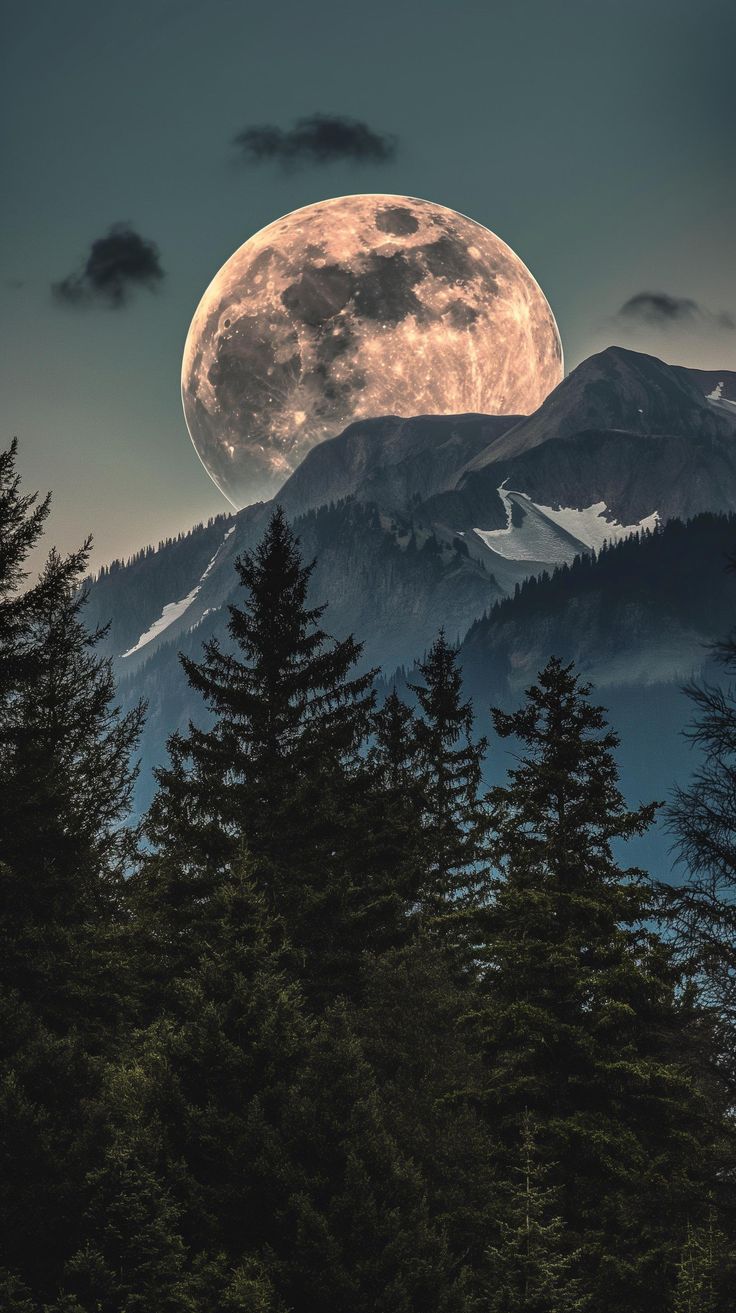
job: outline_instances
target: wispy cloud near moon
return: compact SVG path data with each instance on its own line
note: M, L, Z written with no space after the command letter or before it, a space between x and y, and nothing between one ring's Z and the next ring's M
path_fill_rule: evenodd
M730 331L736 331L736 320L733 315L725 311L713 312L693 299L676 296L663 292L642 291L629 298L621 307L615 318L621 323L668 329L673 327L708 326Z
M236 135L233 142L244 160L254 163L274 161L293 168L311 165L326 165L344 159L358 164L388 162L395 158L398 143L395 136L377 132L362 121L343 116L316 114L297 120L293 127L285 130L271 124L249 126Z

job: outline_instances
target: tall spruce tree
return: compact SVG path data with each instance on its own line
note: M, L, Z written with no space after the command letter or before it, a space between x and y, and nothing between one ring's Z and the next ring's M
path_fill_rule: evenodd
M23 494L17 467L18 442L15 438L9 448L0 452L0 713L5 721L11 701L32 677L30 634L30 620L39 601L40 585L26 587L28 557L41 538L50 509L50 495L39 502L37 494Z
M128 840L121 823L128 805L133 776L129 758L140 725L140 708L123 717L114 708L110 668L94 654L95 638L83 626L80 582L89 549L62 558L53 552L38 582L22 593L28 554L38 541L49 504L23 496L14 470L15 446L0 459L0 1053L0 1117L4 1130L0 1148L0 1224L4 1261L16 1280L45 1297L53 1292L62 1259L78 1232L94 1120L87 1115L98 1087L103 1054L111 1051L128 1001L120 938L124 921L122 868Z
M52 1029L65 1034L70 1027L110 1026L122 998L109 973L114 966L106 936L115 933L124 899L124 874L133 852L134 836L124 823L129 809L136 770L130 759L140 732L144 708L140 705L123 715L115 704L115 688L110 662L99 658L94 650L103 632L89 633L82 620L86 594L79 588L89 554L89 543L65 559L52 551L42 574L24 639L34 676L20 685L4 711L0 771L0 941L2 945L0 976Z
M709 1151L718 1142L717 1112L702 1089L697 1069L700 1059L687 1023L687 1008L679 1006L670 954L648 925L653 901L643 873L618 866L611 844L643 832L654 819L653 803L630 811L619 789L614 754L618 742L571 667L552 658L517 713L493 712L497 734L520 743L521 756L506 785L493 789L496 869L491 904L478 918L484 945L488 1060L486 1106L508 1152L521 1113L528 1108L539 1125L552 1164L550 1184L559 1188L572 1245L582 1249L582 1272L596 1311L645 1310L671 1283L676 1242L688 1207L715 1165Z
M409 684L419 703L419 712L414 725L415 757L420 787L425 869L420 901L428 917L457 912L474 904L486 885L484 841L487 835L487 813L481 793L482 765L487 744L485 739L474 740L472 705L462 697L462 678L457 659L457 651L448 643L442 630L419 668L421 682Z
M372 673L354 674L361 647L351 638L335 642L320 625L325 607L308 607L307 594L313 566L302 564L297 543L280 508L275 511L260 546L237 561L244 602L230 607L229 631L234 651L224 651L215 639L207 643L202 664L183 658L186 675L217 718L211 731L195 728L170 740L170 765L158 772L159 792L150 810L149 831L159 856L146 875L154 898L186 922L197 906L204 907L226 865L245 843L254 863L254 875L274 909L283 917L303 970L319 962L325 988L349 987L341 972L360 942L369 947L372 933L381 934L373 915L377 892L363 871L358 882L352 870L361 847L360 820L366 770L361 750L368 733L373 706Z

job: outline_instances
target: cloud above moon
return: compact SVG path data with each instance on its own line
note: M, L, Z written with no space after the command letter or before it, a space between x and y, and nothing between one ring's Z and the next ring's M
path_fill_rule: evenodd
M250 126L236 135L233 142L245 160L256 163L275 161L292 168L308 165L325 165L344 160L360 164L389 162L396 156L397 139L392 135L377 132L362 121L343 116L319 114L298 119L292 128L285 130L270 124Z
M692 299L661 292L643 291L632 296L622 305L616 317L621 322L660 328L699 326L707 325L727 330L736 330L736 319L727 311L713 312Z
M78 270L52 285L54 296L61 304L84 307L101 304L119 310L126 304L133 289L143 286L153 290L159 285L165 276L160 261L159 249L155 243L144 238L127 223L119 223L112 226L106 235L92 242L89 253Z
M515 253L487 228L445 207L411 197L360 194L325 201L288 214L252 237L226 262L205 293L193 319L185 347L182 372L182 401L193 444L215 483L236 507L274 494L311 447L364 417L389 414L530 413L562 378L562 350L554 317L538 284Z

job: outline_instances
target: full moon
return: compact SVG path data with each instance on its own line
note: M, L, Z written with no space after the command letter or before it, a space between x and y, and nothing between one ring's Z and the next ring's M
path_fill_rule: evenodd
M274 494L314 445L341 432L351 422L370 416L468 413L529 414L563 378L562 349L554 316L536 280L512 249L483 225L438 204L410 197L380 194L347 196L309 205L278 219L247 240L221 268L203 295L187 335L181 372L184 413L193 444L212 480L236 508Z

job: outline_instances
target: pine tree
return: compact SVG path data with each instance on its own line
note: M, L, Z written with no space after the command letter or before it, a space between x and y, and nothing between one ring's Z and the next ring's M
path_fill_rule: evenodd
M28 577L27 562L30 554L40 539L50 510L50 495L39 502L37 494L23 494L16 464L18 445L15 438L9 449L0 452L0 717L8 714L10 701L20 688L29 682L33 675L30 645L29 625L42 592L38 586L24 587Z
M469 1288L481 1297L475 1283L483 1267L489 1232L494 1218L495 1137L479 1111L477 1093L483 1085L483 1066L473 980L440 935L418 932L402 947L382 954L371 965L357 1019L361 1040L388 1115L392 1132L402 1151L419 1169L426 1184L430 1218L445 1234L453 1269L468 1268Z
M679 1259L675 1289L673 1313L718 1313L722 1306L717 1289L722 1282L723 1251L725 1247L725 1238L716 1226L714 1212L711 1208L704 1223L695 1226L688 1220L686 1237Z
M197 1313L199 1308L186 1267L186 1253L179 1229L179 1211L166 1184L124 1141L109 1146L101 1165L90 1172L87 1181L87 1239L64 1265L62 1302L74 1300L88 1313L142 1313L151 1308L160 1313Z
M121 1003L121 989L113 980L114 960L109 937L115 933L124 900L124 874L133 850L134 836L125 825L136 774L131 759L144 715L140 705L123 716L114 703L115 689L110 663L94 653L103 632L88 633L82 620L85 595L79 588L90 544L65 559L52 551L41 577L25 639L34 678L18 688L3 717L3 739L0 758L0 981L35 1009L36 1016L62 1035L72 1026L109 1028Z
M380 1094L344 1006L328 1011L319 1022L310 1017L288 972L289 950L246 865L231 871L214 896L207 939L198 964L178 981L168 1012L146 1028L123 1071L119 1103L128 1108L128 1124L144 1136L145 1163L168 1187L176 1207L176 1225L189 1257L190 1291L206 1272L209 1290L229 1290L233 1309L236 1291L248 1289L246 1273L260 1272L261 1290L271 1292L275 1306L327 1313L368 1310L461 1309L462 1301L445 1253L442 1234L430 1219L421 1175L393 1139ZM139 1263L139 1241L127 1236L126 1249ZM103 1248L104 1270L121 1268Z
M726 684L690 684L685 690L695 707L696 721L686 733L701 756L690 785L676 788L667 815L688 873L686 879L678 881L677 886L664 889L666 915L675 932L681 956L729 1027L729 1062L732 1078L736 1073L736 843L736 688L732 682L736 671L736 642L733 638L716 645L715 652L728 678Z
M425 845L421 822L422 802L415 742L416 719L413 713L393 689L373 717L371 746L368 753L364 799L365 812L363 823L365 859L371 869L385 871L387 888L393 890L399 905L399 918L407 935L416 921L416 913L425 877Z
M149 830L159 856L149 869L151 899L166 906L184 940L190 932L185 923L198 907L204 909L227 863L245 843L253 860L254 875L273 909L284 918L302 973L319 963L322 990L350 988L349 974L361 952L381 930L372 913L385 891L372 885L369 872L354 869L361 856L365 764L361 753L373 712L372 673L353 674L361 647L351 639L332 641L320 625L325 607L308 608L307 595L312 568L301 563L297 543L280 509L275 512L259 547L236 564L244 595L243 604L231 606L229 629L235 652L224 651L215 639L206 645L202 664L183 659L188 678L217 718L211 731L190 726L187 737L176 736L170 741L171 765L158 772L160 790L150 812Z
M4 1269L0 1269L0 1306L4 1313L39 1313L38 1306L31 1293L30 1289L13 1274Z
M582 1293L580 1280L575 1276L575 1266L580 1254L571 1251L566 1239L565 1226L560 1211L559 1191L548 1183L549 1173L541 1159L537 1145L533 1118L526 1112L521 1119L518 1154L511 1168L510 1178L499 1196L498 1240L487 1252L487 1308L490 1313L580 1313L590 1306L590 1300Z
M420 713L415 724L415 750L421 793L425 871L421 901L426 915L433 917L473 905L485 886L484 843L487 831L487 814L480 792L486 739L473 739L473 714L470 702L462 700L462 678L457 661L457 651L449 645L442 630L419 669L422 682L409 685L417 697Z
M111 669L93 653L99 635L87 633L80 618L85 596L78 590L89 547L64 558L53 552L38 582L21 594L29 550L37 543L49 505L23 496L14 471L15 447L0 460L0 847L0 1118L5 1129L0 1147L0 1222L5 1260L17 1280L47 1298L53 1293L62 1260L79 1232L84 1178L94 1137L94 1120L88 1116L99 1084L103 1053L111 1051L128 1004L121 938L125 921L123 869L129 837L121 823L127 810L133 778L129 758L140 724L140 708L123 717L114 709Z
M286 1303L310 1313L371 1313L378 1307L385 1313L464 1313L468 1308L463 1256L449 1254L444 1230L431 1218L426 1185L419 1170L392 1133L383 1100L346 1006L341 1003L327 1013L317 1028L301 1081L294 1093L292 1121L293 1153L301 1164L308 1187L296 1198L295 1237L284 1291Z
M697 1069L701 1060L689 1027L687 1009L678 1002L671 955L650 927L653 900L643 873L617 865L611 843L641 833L652 821L656 808L651 804L630 810L619 792L614 754L617 739L571 668L552 658L517 713L493 712L497 733L520 741L521 756L506 785L493 789L496 868L491 904L478 920L483 933L487 1003L487 1110L509 1155L519 1117L528 1108L541 1129L555 1167L552 1184L560 1187L572 1244L582 1247L584 1269L596 1310L645 1309L671 1269L674 1239L688 1205L714 1167L717 1110L708 1101Z

